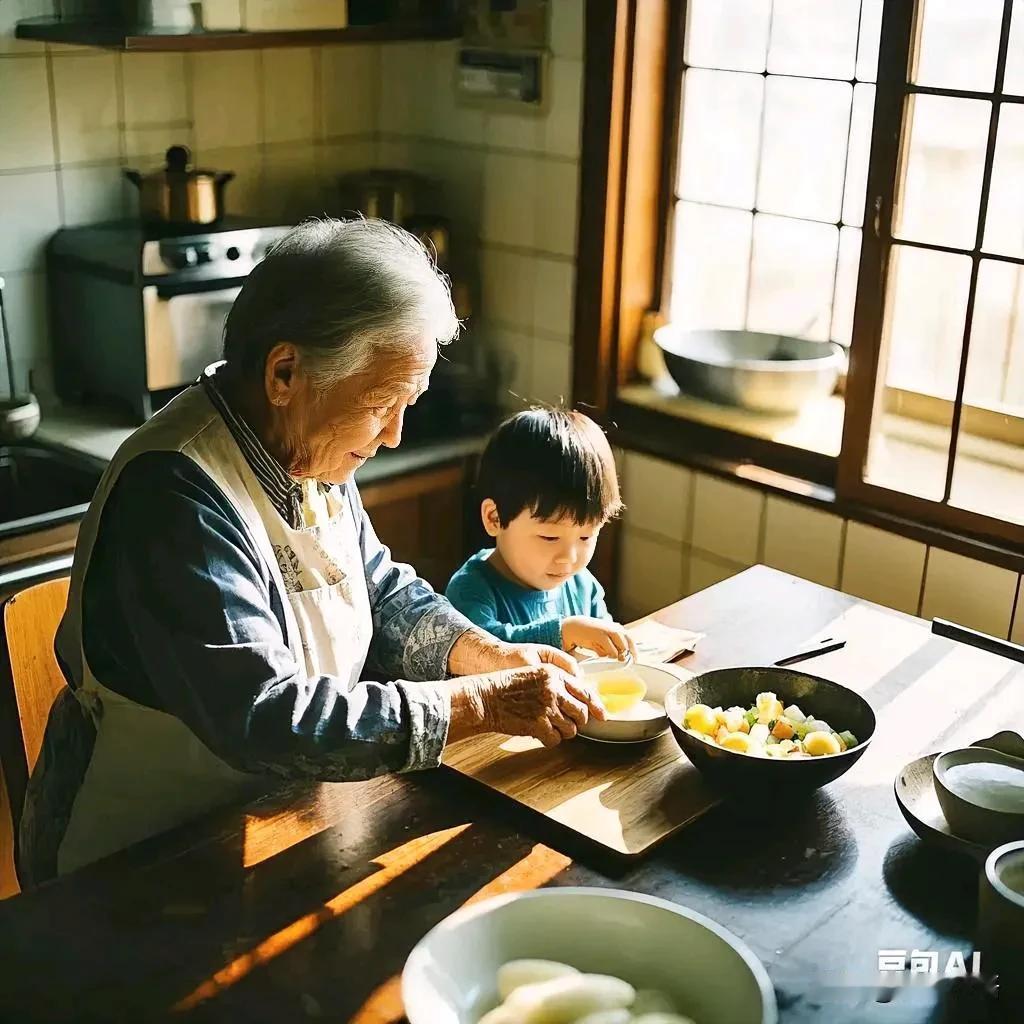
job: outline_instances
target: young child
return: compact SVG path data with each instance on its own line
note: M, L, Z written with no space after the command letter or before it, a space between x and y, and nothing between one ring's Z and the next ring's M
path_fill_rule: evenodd
M603 587L587 569L602 526L622 510L614 461L608 441L598 425L581 413L534 408L507 419L492 436L481 459L478 482L483 526L496 545L472 556L452 578L445 593L454 606L480 627L506 641L542 643L570 651L581 647L601 656L622 657L634 648L623 627L613 622L605 604Z

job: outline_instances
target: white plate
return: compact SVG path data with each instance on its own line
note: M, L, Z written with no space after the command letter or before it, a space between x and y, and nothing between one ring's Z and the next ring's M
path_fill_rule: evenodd
M668 719L662 706L662 701L669 690L680 681L680 677L661 666L636 663L628 666L639 675L647 687L646 700L660 708L662 713L656 717L647 719L621 719L611 718L603 722L592 719L579 731L579 735L589 739L611 743L633 743L649 741L665 733L669 727ZM596 659L584 663L581 667L585 676L591 680L600 673L612 669L623 669L623 664L612 659Z
M511 959L536 958L560 960L588 973L604 973L617 976L639 988L659 989L671 998L679 1010L699 1022L727 1022L731 1024L776 1024L778 1017L773 988L763 965L745 944L714 921L668 901L632 892L598 888L559 887L522 893L501 895L455 912L430 931L412 950L402 973L402 997L409 1024L477 1024L481 1015L497 1003L496 974L498 967Z

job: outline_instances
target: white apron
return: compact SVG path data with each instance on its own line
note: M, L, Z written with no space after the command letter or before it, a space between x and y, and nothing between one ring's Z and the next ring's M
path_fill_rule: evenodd
M348 689L360 680L372 633L372 620L357 530L351 507L337 488L322 496L311 482L303 485L305 526L295 531L280 517L202 386L194 386L179 396L125 441L104 474L79 533L63 630L71 629L72 648L79 653L69 666L78 699L97 727L96 744L57 857L60 875L226 803L241 801L267 778L235 770L211 752L185 724L172 715L146 707L109 690L90 671L82 645L82 588L105 502L124 466L134 457L149 450L180 451L198 464L217 484L245 522L282 595L289 649L309 681L328 674ZM212 678L203 685L221 685Z

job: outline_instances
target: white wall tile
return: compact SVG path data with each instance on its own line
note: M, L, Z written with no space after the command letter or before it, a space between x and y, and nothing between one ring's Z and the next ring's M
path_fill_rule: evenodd
M549 93L549 107L542 125L542 146L549 153L575 157L579 155L582 105L583 61L557 58L550 62L548 83Z
M60 225L57 179L56 171L51 170L31 173L0 175L0 209L3 213L3 226L0 232L0 274L14 271L35 269L42 266L46 240Z
M44 44L29 40L18 40L13 36L17 22L27 18L45 16L53 13L53 3L48 0L3 0L0 4L0 55L25 55L41 54L45 52Z
M264 168L263 155L257 146L205 150L199 155L205 166L235 173L235 178L225 187L225 210L232 215L257 216L267 216L264 199Z
M193 93L193 115L195 148L201 152L213 148L248 146L259 142L261 133L259 71L261 50L215 51L190 55Z
M718 559L695 550L690 550L688 561L688 594L694 594L709 588L745 570L748 566L741 565Z
M763 560L765 564L823 585L834 588L838 586L842 544L843 519L820 510L769 495L766 504Z
M263 93L263 138L267 144L297 140L311 140L315 136L314 77L314 52L307 48L271 48L263 52L261 86Z
M557 57L566 57L578 59L583 58L584 34L584 18L585 0L555 0L550 6L550 48Z
M480 252L482 293L479 314L490 320L529 329L532 321L535 281L535 263L528 255L492 248L483 248Z
M532 391L531 399L553 406L567 408L571 406L572 374L572 351L569 344L547 338L533 337Z
M4 273L4 299L12 350L17 371L16 386L23 389L28 383L28 368L36 363L49 360L50 351L45 276L41 271ZM6 367L0 373L0 387L6 396Z
M280 223L294 223L312 215L322 213L321 198L314 146L311 142L267 147L264 153L264 201L261 212Z
M695 547L733 564L751 565L757 562L764 501L764 494L756 489L743 486L698 473L695 478L694 518L691 544Z
M137 189L124 179L123 171L119 164L112 164L82 167L65 167L58 171L64 198L64 226L70 226L117 219L134 214L137 210Z
M693 475L689 469L637 452L626 452L622 491L626 509L625 517L630 526L655 533L676 544L683 544L689 542Z
M382 132L419 136L433 135L433 114L435 98L435 73L432 47L428 42L384 44L380 47L378 129Z
M166 152L171 146L182 145L193 151L193 161L199 160L200 155L193 147L193 131L184 121L179 124L126 128L124 133L125 163L131 167L148 171L165 165Z
M544 251L574 256L576 251L578 166L574 163L557 162L548 160L539 162L536 168L536 247Z
M120 158L120 134L115 55L105 53L98 55L75 55L52 61L58 130L59 157L62 164Z
M462 245L463 249L469 244L476 242L480 233L483 205L486 154L481 149L465 149L444 143L434 144L420 144L417 148L417 157L424 172L434 177L440 184L438 199L440 205L452 222L454 240Z
M679 546L631 530L627 527L621 532L619 558L619 595L620 615L623 620L638 618L660 609L681 599L685 593L683 549Z
M572 262L539 257L532 258L536 269L534 296L533 322L536 329L555 334L570 339L573 331L576 267Z
M1011 639L1016 643L1024 645L1024 577L1020 577L1018 581L1018 595L1016 601L1016 612L1011 632Z
M539 205L535 198L535 189L539 186L545 193L555 186L548 179L538 183L538 163L534 157L489 153L485 156L483 205L481 235L484 240L531 248L535 245L534 225Z
M488 147L498 149L511 149L535 153L543 150L545 134L544 118L537 110L526 108L522 110L487 109L483 140Z
M943 618L1000 637L1005 637L1009 634L1018 578L1015 572L932 547L929 552L925 578L921 614L924 619Z
M841 591L892 608L912 614L917 613L926 552L924 544L859 523L850 521L847 530L841 582Z
M125 53L122 57L125 123L129 126L136 126L186 122L189 120L186 85L186 57L179 53Z
M452 141L478 144L485 138L485 125L486 109L483 105L466 102L459 97L454 85L455 67L460 41L453 40L435 43L432 48L433 85L434 93L433 116L433 133L439 138Z
M357 134L370 134L378 129L379 83L381 48L374 46L348 46L322 47L320 57L322 136L329 138Z
M337 178L343 175L369 169L375 162L375 142L371 139L360 140L352 139L347 141L321 144L316 147L317 163L317 170L321 194L321 203L325 211L332 215L340 215L344 212Z
M518 411L530 402L533 383L533 346L531 337L527 334L483 322L484 326L481 334L496 354L499 361L499 400L506 409Z
M54 163L53 138L49 97L49 87L44 56L27 58L0 60L0 170L48 167Z

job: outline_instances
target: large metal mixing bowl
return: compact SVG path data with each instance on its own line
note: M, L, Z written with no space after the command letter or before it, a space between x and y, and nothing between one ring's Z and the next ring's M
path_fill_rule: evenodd
M669 324L655 331L654 340L663 353L667 369L682 391L709 400L765 413L797 413L810 400L830 395L845 364L845 353L839 344L812 341L786 336L745 331L717 330L682 331Z

